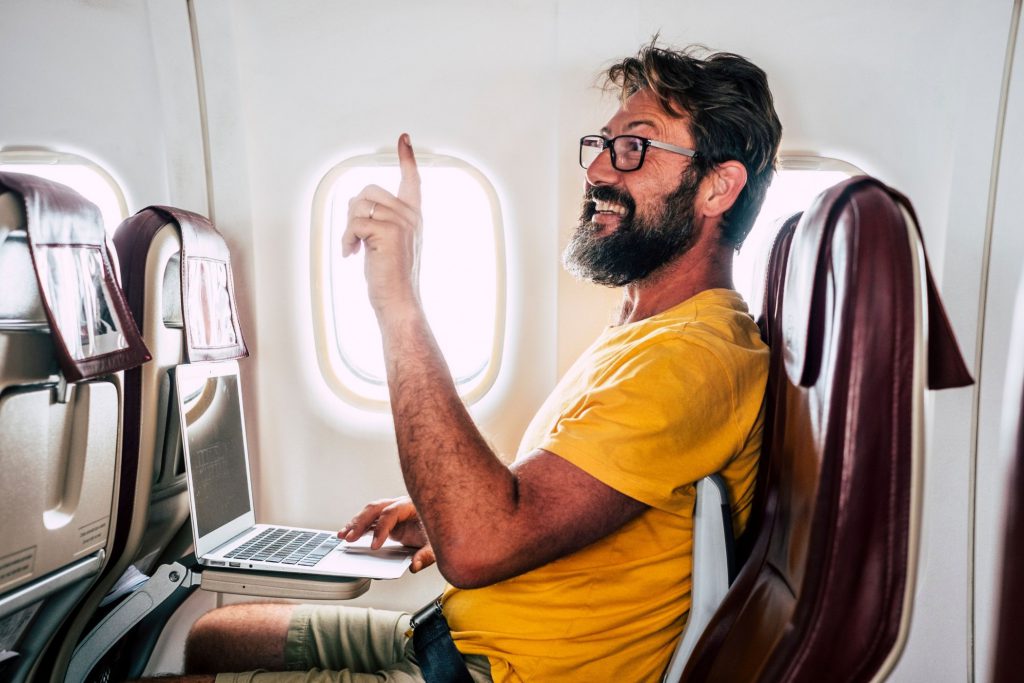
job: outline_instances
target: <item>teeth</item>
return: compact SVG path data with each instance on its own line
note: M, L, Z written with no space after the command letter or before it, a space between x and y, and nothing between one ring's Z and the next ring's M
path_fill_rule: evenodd
M597 200L595 202L595 211L602 213L613 213L620 216L625 215L626 209L622 205L605 201Z

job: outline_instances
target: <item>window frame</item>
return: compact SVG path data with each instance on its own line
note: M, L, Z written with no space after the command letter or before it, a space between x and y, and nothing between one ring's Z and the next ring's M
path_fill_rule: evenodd
M778 171L840 171L848 173L852 177L858 175L865 175L865 171L853 164L839 158L817 155L805 152L783 152L779 153Z
M734 286L746 297L752 297L747 302L752 313L760 313L761 299L763 295L765 270L770 249L775 240L777 232L762 240L762 248L750 258L737 256L733 262L733 270ZM817 155L805 152L781 152L778 157L777 172L763 204L752 229L756 229L775 183L778 179L778 174L788 171L796 171L839 172L851 177L858 175L864 175L864 171L851 163L837 158ZM743 260L752 270L748 273L753 290L747 293L742 290L737 268ZM749 233L740 250L750 249ZM789 217L784 215L770 218L776 221ZM808 205L795 210L806 211Z
M379 152L352 156L334 165L323 175L314 192L312 204L310 249L313 332L320 374L332 391L347 404L367 411L380 412L390 410L390 400L373 398L360 392L348 383L378 384L377 380L346 361L337 335L331 265L333 252L339 246L331 243L331 205L332 189L340 177L356 168L398 167L397 153ZM465 172L479 184L489 202L494 246L495 319L490 351L484 366L461 385L456 384L460 398L468 405L480 401L495 384L503 358L507 319L507 260L503 218L498 194L489 178L474 165L461 158L445 154L417 152L417 163L420 168L438 167L457 168Z
M51 166L73 165L85 167L96 173L100 177L109 185L114 195L121 217L117 224L110 227L105 226L108 239L112 237L121 223L129 216L127 203L123 189L111 173L98 163L86 157L76 153L59 151L40 147L19 147L13 146L0 148L0 167L24 165Z

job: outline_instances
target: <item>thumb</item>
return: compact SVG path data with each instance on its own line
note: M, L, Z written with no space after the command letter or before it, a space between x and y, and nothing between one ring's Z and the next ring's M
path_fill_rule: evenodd
M418 211L421 205L420 177L409 135L404 133L399 137L398 148L399 163L401 174L401 179L398 192L398 198Z
M410 569L412 573L416 573L429 566L435 563L435 558L434 551L429 543L418 550L413 556Z

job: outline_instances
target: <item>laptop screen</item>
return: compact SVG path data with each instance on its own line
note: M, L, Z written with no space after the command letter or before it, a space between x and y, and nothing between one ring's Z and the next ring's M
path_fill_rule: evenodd
M177 388L188 457L189 481L194 501L194 523L199 537L203 537L251 511L248 476L239 382L236 373L194 377L178 368Z

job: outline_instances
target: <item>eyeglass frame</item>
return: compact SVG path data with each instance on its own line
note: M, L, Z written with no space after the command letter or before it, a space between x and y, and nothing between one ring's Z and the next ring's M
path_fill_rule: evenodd
M645 161L647 149L651 147L686 156L692 159L701 155L698 151L669 143L629 134L616 136L610 139L598 134L591 134L580 137L579 164L585 170L589 169L589 165L584 165L583 161L584 141L590 139L600 139L604 143L601 149L590 163L591 165L604 150L609 150L612 167L621 172L632 172L640 169ZM617 157L614 147L615 141L622 138L632 138L641 141L640 159L635 168L628 169L618 168Z

